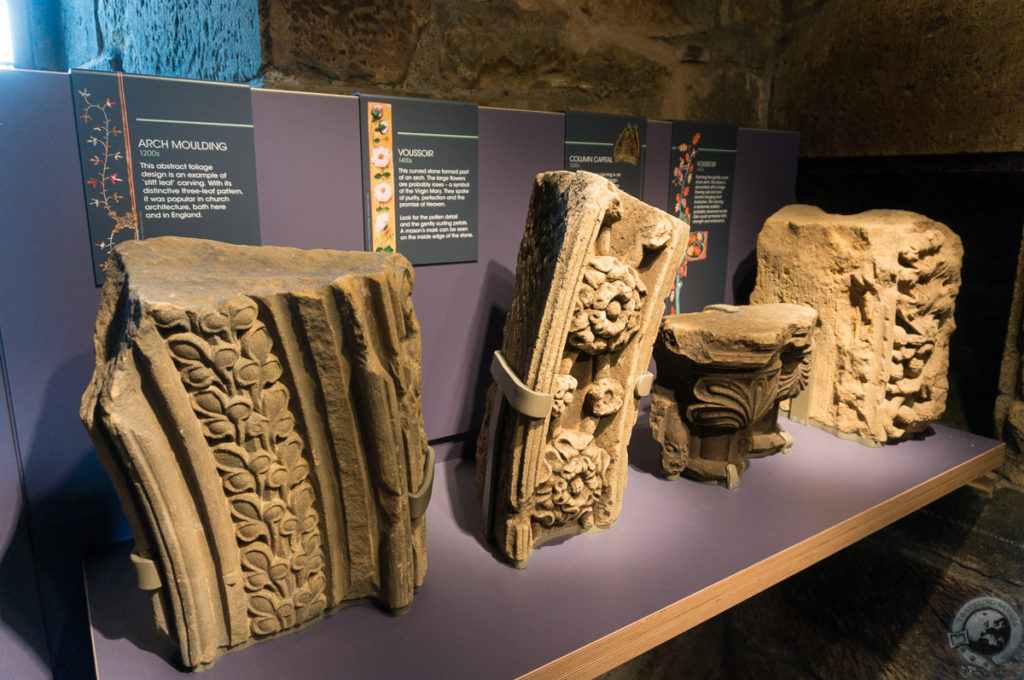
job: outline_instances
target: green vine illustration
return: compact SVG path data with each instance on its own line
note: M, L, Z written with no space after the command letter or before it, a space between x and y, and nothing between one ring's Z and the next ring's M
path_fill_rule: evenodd
M87 88L77 91L84 103L79 117L90 129L90 136L84 141L97 151L87 160L95 167L95 173L89 176L85 183L92 189L87 189L88 205L104 210L113 223L108 236L94 245L108 254L115 244L115 235L123 231L128 231L133 239L141 238L137 214L133 209L119 214L117 207L119 203L127 197L116 191L116 185L126 181L127 161L123 141L123 131L110 114L117 103L108 98L101 104L93 103ZM115 166L123 161L125 164L119 175ZM106 262L101 267L106 271Z
M272 340L264 324L257 319L257 304L246 296L237 296L212 312L189 312L169 305L156 310L153 315L189 394L192 407L201 424L223 484L240 549L251 631L256 635L270 635L318 617L327 607L326 586L318 513L313 507L315 494L303 454L304 442L294 429L294 418L289 409L289 390L279 381L283 367L272 351Z

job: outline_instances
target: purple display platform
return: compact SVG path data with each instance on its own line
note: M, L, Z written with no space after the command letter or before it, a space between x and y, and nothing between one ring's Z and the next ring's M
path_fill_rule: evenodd
M206 680L290 678L505 678L534 673L535 677L591 677L716 614L997 466L1002 460L1002 443L940 427L924 439L871 449L792 422L786 425L796 442L791 453L753 460L736 490L684 481L667 482L652 475L659 454L646 426L637 426L630 449L631 467L620 519L610 531L545 544L533 552L528 569L519 572L496 559L482 544L479 507L473 486L473 467L470 461L449 461L438 466L432 505L428 511L428 574L406 617L392 617L370 606L351 607L302 631L225 656L201 676ZM134 589L126 544L93 556L85 562L98 680L174 678L182 674L160 656L171 653L169 643L154 636L147 597Z
M0 70L0 215L4 244L0 251L0 358L3 365L7 421L0 458L7 490L0 494L0 566L21 576L0 581L0 675L25 658L15 677L32 677L28 665L76 657L71 641L85 626L77 565L82 549L128 538L128 528L111 484L78 418L79 401L93 369L92 332L100 294L93 281L70 81L67 73ZM497 348L514 281L514 269L534 174L562 167L563 115L482 107L479 112L479 260L475 263L417 267L413 300L421 323L423 346L423 411L426 430L441 460L467 455L479 419L491 349ZM269 245L353 249L362 248L358 104L353 97L253 89L252 100L262 242ZM644 198L663 209L667 198L669 122L649 121ZM772 172L748 174L746 181L771 184L789 156L763 162ZM770 141L779 132L749 131L752 136ZM40 631L40 606L46 633Z

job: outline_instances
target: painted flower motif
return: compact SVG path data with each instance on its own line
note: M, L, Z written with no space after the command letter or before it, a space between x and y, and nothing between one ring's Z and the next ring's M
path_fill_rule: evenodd
M373 165L379 168L385 168L390 164L392 157L391 151L387 147L377 146L371 151L371 161Z
M586 406L592 414L598 417L604 417L615 413L620 410L623 404L623 386L617 380L605 378L595 382L588 388L585 399Z
M392 198L393 192L391 184L387 182L379 182L374 188L373 193L374 199L380 203L387 203Z
M602 496L604 485L604 478L610 463L610 457L606 451L593 443L593 435L573 430L564 430L559 433L545 451L542 463L542 479L535 492L536 506L534 518L544 526L552 526L574 521L584 528L588 528L594 524L594 507Z
M373 104L371 108L371 115L373 120L377 120L381 118L383 114L383 106L380 104Z
M565 411L568 405L572 402L577 384L577 380L571 375L566 374L556 376L554 380L553 389L553 395L552 412L555 417L562 415Z
M390 126L389 122L385 120L381 120L378 124L375 129L380 135L385 135L389 132Z
M390 222L390 213L386 211L378 214L375 219L374 228L375 232L383 232L388 226Z
M573 313L568 340L571 345L591 355L617 351L625 346L637 331L641 322L641 310L647 293L646 288L637 271L631 266L612 256L594 256L587 262Z

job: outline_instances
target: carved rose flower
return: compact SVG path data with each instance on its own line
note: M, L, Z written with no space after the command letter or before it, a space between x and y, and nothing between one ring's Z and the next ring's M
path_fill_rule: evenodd
M559 416L563 414L568 405L572 402L577 385L577 381L572 375L557 375L554 380L552 410L555 417Z
M379 168L386 168L391 161L392 155L389 148L381 146L375 146L371 153L371 161L373 165Z
M380 182L373 188L373 197L380 203L386 203L391 199L393 192L391 185L386 182Z
M573 313L568 341L573 346L589 354L597 354L617 351L626 345L638 329L641 321L641 310L647 290L636 269L612 256L593 256L587 263Z
M617 380L604 378L595 382L588 388L585 402L588 408L595 416L602 417L616 413L623 406L623 387Z
M610 463L610 457L606 451L593 443L593 435L573 430L564 430L557 435L544 453L542 479L535 492L536 504L535 518L547 527L575 520L583 528L592 527L594 506L601 496L604 486L604 477Z

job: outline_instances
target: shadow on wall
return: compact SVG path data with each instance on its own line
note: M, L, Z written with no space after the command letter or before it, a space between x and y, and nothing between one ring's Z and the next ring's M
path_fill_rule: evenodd
M513 298L515 275L504 266L492 260L488 262L484 282L477 303L477 309L472 318L478 320L477 327L469 330L469 346L475 348L474 355L465 358L468 365L477 367L472 389L465 394L459 407L462 413L470 413L470 430L464 434L467 443L461 452L463 456L473 457L475 449L475 441L483 420L486 393L491 381L490 368L493 352L501 348L505 320Z
M13 540L0 560L0 617L42 658L52 657L54 678L91 677L92 669L88 619L80 557L93 547L124 539L130 535L112 484L98 460L78 416L78 404L92 371L93 355L86 352L59 366L51 375L44 392L38 418L28 438L21 432L26 499L16 526L31 540L31 556L35 561L35 579L25 567L26 547ZM33 583L37 583L45 627L45 640L25 622L23 605Z

